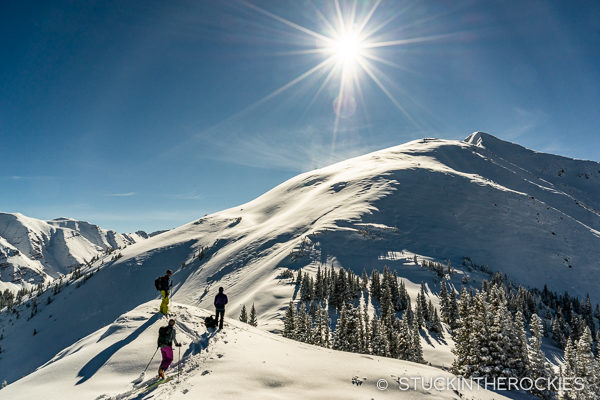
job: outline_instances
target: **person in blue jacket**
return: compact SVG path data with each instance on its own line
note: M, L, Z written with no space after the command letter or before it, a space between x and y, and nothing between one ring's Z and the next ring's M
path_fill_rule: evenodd
M214 305L216 309L216 318L219 325L219 329L223 329L223 322L225 309L225 305L229 302L226 293L225 295L223 287L219 287L219 293L215 296ZM219 317L220 314L220 319Z

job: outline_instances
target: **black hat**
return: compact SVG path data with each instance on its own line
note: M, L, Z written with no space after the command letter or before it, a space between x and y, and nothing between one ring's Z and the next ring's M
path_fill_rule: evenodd
M174 319L170 319L169 321L169 325L174 325L175 324L175 320Z

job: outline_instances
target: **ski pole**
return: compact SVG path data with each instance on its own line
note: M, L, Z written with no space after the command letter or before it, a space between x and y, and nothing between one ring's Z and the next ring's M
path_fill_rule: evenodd
M153 359L157 352L158 350L158 346L154 353L151 359L142 373L142 374L146 374L145 373Z
M181 346L179 346L179 353L178 370L178 377L177 382L181 381L180 380L180 378L181 364L180 366L181 360Z

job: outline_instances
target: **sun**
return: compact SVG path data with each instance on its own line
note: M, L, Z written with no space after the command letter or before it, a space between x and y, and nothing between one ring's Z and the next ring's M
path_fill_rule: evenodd
M301 34L302 48L286 52L290 54L317 55L322 56L320 62L270 93L255 103L251 107L264 103L303 81L315 76L324 77L309 106L313 104L326 87L333 87L333 110L335 114L333 137L334 142L341 118L352 118L359 105L364 106L365 98L361 85L363 81L370 80L407 118L412 119L399 100L390 91L395 87L393 82L378 65L382 65L388 68L404 69L403 67L385 56L386 52L380 50L384 48L414 44L446 38L451 35L412 36L401 38L389 38L393 31L391 24L398 15L393 15L388 18L378 18L374 15L383 0L372 0L372 6L358 8L358 0L351 1L331 0L333 6L331 13L323 12L313 4L317 20L321 21L319 29L314 30L277 15L245 0L241 0L244 5L253 10L272 19L276 25L282 25Z
M337 60L339 62L346 67L350 67L355 65L363 54L364 44L357 33L352 31L348 32L344 32L336 38L334 40L330 50L333 55Z

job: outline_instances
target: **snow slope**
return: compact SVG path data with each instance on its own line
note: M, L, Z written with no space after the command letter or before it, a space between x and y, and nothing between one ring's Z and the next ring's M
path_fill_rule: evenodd
M427 399L456 399L458 394L450 390L423 389L400 391L395 381L401 376L408 377L421 376L429 386L428 379L438 377L451 379L453 375L435 368L399 360L329 350L289 340L260 330L234 320L227 320L224 331L207 331L202 322L208 312L195 307L177 304L174 308L179 322L176 326L178 340L183 343L181 350L181 363L175 347L175 361L167 375L176 375L179 367L181 371L179 382L175 379L147 393L135 388L132 384L144 369L155 350L158 328L166 324L166 318L159 318L155 312L159 301L144 304L121 316L111 324L80 340L64 350L35 372L0 391L0 397L13 400L41 398L79 399L188 399L192 398L225 399L362 399L366 398ZM506 399L507 397L478 388L460 390L463 398L478 399ZM153 360L145 377L147 383L155 374L161 359L158 354ZM376 383L379 379L386 379L390 384L386 391L377 390ZM351 383L354 376L362 382L361 386Z
M361 156L294 177L251 202L203 218L122 249L123 257L103 267L80 287L69 285L47 305L42 296L38 313L30 319L2 312L0 320L4 337L0 357L0 378L10 382L30 373L67 346L114 321L120 315L158 296L151 282L168 268L174 269L175 302L211 309L215 290L222 285L230 298L227 315L237 316L242 305L256 304L260 329L274 331L280 329L283 312L295 288L277 277L283 268L315 270L318 265L349 267L358 273L387 265L404 279L412 296L423 280L434 294L439 288L431 272L413 264L413 255L449 261L458 268L464 255L496 271L507 272L514 281L539 288L546 284L553 290L584 296L588 292L598 302L600 243L599 189L600 183L600 163L574 160L534 152L477 132L464 141L424 139ZM452 360L446 347L432 341L423 348L427 360L446 366ZM463 270L451 282L459 289L462 275L468 274L476 286L483 276ZM22 334L32 338L23 344ZM19 357L18 365L9 361ZM28 336L36 329L36 337Z
M141 241L148 236L142 231L132 234L120 234L83 221L66 218L59 218L48 221L44 221L28 217L18 213L0 213L0 291L7 288L15 290L54 279L61 274L65 274L75 266L84 264L104 250L111 248L117 248Z

